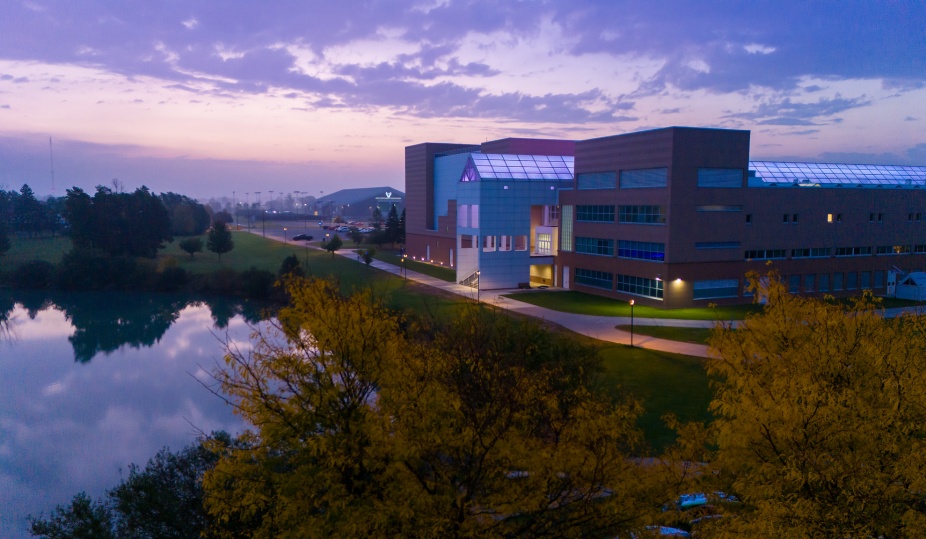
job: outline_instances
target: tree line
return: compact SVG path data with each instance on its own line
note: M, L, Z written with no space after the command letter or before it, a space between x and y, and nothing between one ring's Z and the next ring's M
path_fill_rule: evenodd
M707 537L921 537L926 521L926 319L917 315L885 320L875 299L867 294L850 303L790 295L774 274L765 280L751 275L752 288L766 308L737 327L720 323L714 329L707 369L716 381L711 424L681 424L667 416L679 434L677 443L657 458L643 458L647 449L636 422L643 408L630 394L612 398L595 383L601 367L594 346L493 310L467 305L446 318L410 318L384 309L368 292L344 298L330 282L290 279L290 305L280 313L274 330L253 336L253 347L230 350L215 376L223 394L252 427L234 439L217 437L194 446L209 453L209 464L195 468L198 535L211 537L649 537L668 524ZM90 502L79 497L47 518L33 519L33 534L48 537ZM178 510L148 514L170 528ZM118 506L108 506L114 522L124 518Z

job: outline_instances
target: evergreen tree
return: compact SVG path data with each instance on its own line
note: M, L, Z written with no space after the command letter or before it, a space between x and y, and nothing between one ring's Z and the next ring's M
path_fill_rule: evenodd
M234 246L230 231L224 221L219 220L214 223L212 228L209 233L207 242L207 246L209 250L219 255L220 259L222 254L231 251Z
M398 215L396 206L393 204L391 207L387 217L385 227L387 240L395 244L399 239L400 233L400 221Z
M0 220L0 256L6 253L11 247L11 242L8 233L6 223Z
M404 207L400 217L399 224L399 230L398 235L397 242L404 245L406 242L406 213Z
M200 237L190 237L184 239L179 242L180 249L186 252L190 255L192 260L194 258L194 254L198 252L202 252L204 246L203 241Z
M383 225L383 217L381 212L378 206L374 208L371 220L371 227L377 230L382 229Z

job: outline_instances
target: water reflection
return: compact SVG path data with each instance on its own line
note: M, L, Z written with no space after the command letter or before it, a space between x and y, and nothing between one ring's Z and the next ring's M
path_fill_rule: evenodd
M132 462L142 464L165 445L177 450L192 441L199 431L225 430L237 433L241 424L227 406L201 385L212 382L208 372L222 359L222 339L246 343L257 312L218 299L207 303L153 295L87 294L51 296L29 295L0 298L0 314L9 326L8 338L0 338L0 537L26 537L26 515L47 511L82 490L96 497L118 482L121 472Z
M185 296L126 293L105 294L96 292L49 295L38 293L17 293L15 304L9 291L0 295L0 321L6 321L7 331L6 338L20 338L13 330L18 326L10 322L13 314L13 307L17 303L24 309L29 319L34 321L40 312L52 309L62 312L74 330L68 339L73 348L75 362L88 362L101 352L107 354L127 345L134 348L149 347L158 342L170 326L176 321L181 310L191 305L206 305L217 329L225 329L233 317L240 316L252 324L260 320L263 306L249 303L243 303L223 298L191 299ZM49 323L31 327L30 331L40 331L55 334L60 324L53 325Z

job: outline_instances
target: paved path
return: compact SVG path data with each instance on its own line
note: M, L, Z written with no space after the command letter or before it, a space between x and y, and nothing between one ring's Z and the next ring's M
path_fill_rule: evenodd
M485 290L478 293L472 288L412 271L407 271L407 278L416 282L511 311L554 323L580 334L603 341L627 345L631 345L631 335L629 331L620 330L615 327L630 325L630 317L615 317L575 314L557 311L502 297L515 292L524 292L518 289L496 290ZM707 357L708 347L704 345L670 340L635 334L633 338L633 345L648 349L700 357ZM646 318L635 317L633 324L643 326L658 326L704 328L712 328L714 321ZM887 308L884 313L885 317L895 317L905 312L918 313L926 312L925 307ZM375 259L371 264L375 268L398 275L403 275L400 267ZM363 263L352 249L347 248L335 254ZM282 237L268 233L267 237L279 241L284 241Z
M407 271L407 278L416 282L488 304L507 310L530 316L556 324L586 336L604 341L627 345L631 344L631 335L629 331L618 330L615 326L630 324L630 318L586 315L560 312L509 299L502 296L521 290L484 290L478 293L472 288L439 279L413 271ZM703 345L669 340L636 334L632 337L634 346L661 351L700 357L707 357L707 347ZM714 322L708 321L643 318L635 317L634 324L647 325L711 328ZM370 265L377 269L397 275L403 275L401 267L375 259ZM360 261L359 257L350 249L346 248L335 253L353 261ZM267 237L282 242L284 237L268 232Z

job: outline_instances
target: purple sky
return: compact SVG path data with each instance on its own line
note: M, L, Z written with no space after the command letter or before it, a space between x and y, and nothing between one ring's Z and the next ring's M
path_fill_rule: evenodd
M921 0L874 1L626 2L614 0L309 2L199 1L3 0L0 21L0 187L11 189L28 182L39 195L51 192L48 138L53 137L57 195L72 184L90 189L118 178L128 190L146 184L156 192L172 190L200 198L259 190L331 192L339 188L385 185L404 188L404 146L424 141L478 142L511 136L581 139L673 125L751 129L753 158L926 165L926 11Z

